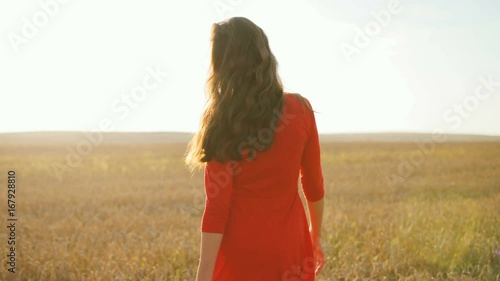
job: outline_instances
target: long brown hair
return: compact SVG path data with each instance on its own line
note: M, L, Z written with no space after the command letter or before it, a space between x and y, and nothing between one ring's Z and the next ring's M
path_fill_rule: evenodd
M192 169L198 167L214 158L220 162L231 160L242 160L241 144L247 141L249 137L257 137L259 130L272 127L271 122L281 113L284 103L283 85L277 72L278 64L276 59L270 49L268 40L263 30L247 18L241 17L235 17L213 25L211 31L211 64L206 84L207 104L201 119L200 128L189 144L185 163ZM254 146L267 150L271 147L272 141L267 141ZM274 139L274 131L266 138Z

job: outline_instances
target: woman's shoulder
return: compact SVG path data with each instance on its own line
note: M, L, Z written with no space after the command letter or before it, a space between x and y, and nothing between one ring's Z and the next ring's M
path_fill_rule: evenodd
M286 103L297 109L301 109L303 110L308 109L309 111L313 111L310 102L305 97L298 93L292 93L284 92Z

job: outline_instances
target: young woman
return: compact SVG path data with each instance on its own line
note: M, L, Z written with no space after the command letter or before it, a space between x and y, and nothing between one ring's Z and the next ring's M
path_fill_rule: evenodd
M204 165L204 178L206 197L205 208L201 224L201 254L196 281L255 281L314 280L324 264L324 258L321 242L324 188L320 159L320 148L314 113L309 102L300 95L284 93L282 84L277 72L277 62L269 47L268 39L262 29L246 18L236 17L212 26L210 75L207 82L208 102L201 121L201 128L189 144L186 161L191 169ZM299 174L311 221L309 227L298 189Z

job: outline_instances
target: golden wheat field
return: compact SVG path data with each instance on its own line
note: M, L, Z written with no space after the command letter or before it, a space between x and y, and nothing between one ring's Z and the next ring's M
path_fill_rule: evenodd
M75 167L67 170L59 181L51 167L54 162L65 163L66 150L63 145L0 145L0 167L2 218L2 263L1 280L32 280L36 281L95 280L194 280L199 252L200 222L204 204L202 173L189 174L182 161L186 144L105 144L98 146ZM414 143L322 143L322 161L326 188L323 241L327 262L318 280L500 280L500 143L440 143L434 152L426 156L421 164L396 183L389 183L388 176L398 173L398 167L418 149ZM7 172L15 170L17 184L16 199L16 274L8 272L6 263L9 250L7 243Z

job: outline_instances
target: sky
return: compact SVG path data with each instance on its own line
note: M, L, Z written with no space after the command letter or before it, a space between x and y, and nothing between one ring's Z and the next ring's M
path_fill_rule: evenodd
M319 133L421 132L443 131L449 133L500 135L500 28L500 1L481 1L329 0L229 0L177 1L155 0L134 1L60 0L0 1L0 132L51 131L164 131L193 132L197 130L205 101L204 87L209 65L209 35L211 24L235 16L245 16L265 30L279 65L279 72L287 92L299 92L310 101L315 111Z

